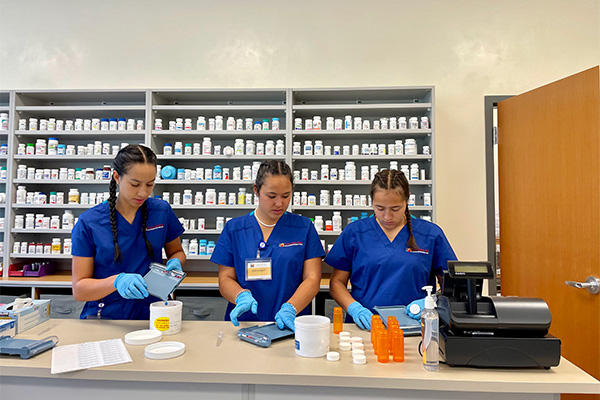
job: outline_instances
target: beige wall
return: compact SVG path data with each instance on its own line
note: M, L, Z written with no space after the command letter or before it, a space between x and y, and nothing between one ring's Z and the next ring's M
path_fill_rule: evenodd
M316 87L436 85L436 141L438 222L446 232L459 257L466 259L483 259L487 258L486 231L483 96L497 94L517 94L593 66L600 62L600 0L436 0L364 0L220 0L157 1L0 0L0 89L141 88Z

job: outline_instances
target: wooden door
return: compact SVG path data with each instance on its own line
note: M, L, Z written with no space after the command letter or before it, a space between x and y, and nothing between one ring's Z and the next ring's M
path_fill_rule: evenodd
M550 332L562 340L562 355L596 378L600 380L600 295L592 295L586 290L566 286L565 280L584 282L589 275L600 276L600 71L598 66L498 103L498 143L501 285L501 294L542 298L548 303L552 316ZM562 399L600 399L598 395L564 395Z

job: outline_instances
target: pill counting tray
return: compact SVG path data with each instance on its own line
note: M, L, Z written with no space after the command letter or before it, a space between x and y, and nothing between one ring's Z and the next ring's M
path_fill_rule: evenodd
M165 266L157 263L151 263L149 272L143 277L148 287L148 292L152 295L157 297L163 300L167 300L169 296L173 291L183 280L187 274L185 272L176 270L167 271Z
M400 327L403 331L405 336L417 336L421 334L421 330L420 321L414 319L410 317L406 314L406 306L401 305L397 306L375 306L374 308L377 313L381 315L383 323L387 325L387 316L394 316L398 321Z

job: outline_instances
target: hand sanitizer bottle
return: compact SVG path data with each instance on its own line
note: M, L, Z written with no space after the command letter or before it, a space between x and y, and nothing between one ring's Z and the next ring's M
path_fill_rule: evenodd
M422 289L427 291L427 296L425 299L425 308L421 315L422 343L421 351L422 353L424 368L428 371L438 371L439 367L439 318L438 313L435 309L436 304L434 296L432 294L432 286L424 286Z

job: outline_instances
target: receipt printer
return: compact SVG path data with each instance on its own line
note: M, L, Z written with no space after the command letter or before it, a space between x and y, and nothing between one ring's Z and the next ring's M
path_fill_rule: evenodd
M548 333L551 322L551 315L548 307L544 300L536 298L504 297L499 296L487 297L482 296L483 279L494 279L494 272L490 262L472 262L448 261L448 269L443 276L442 294L437 303L440 320L440 353L443 360L450 366L492 367L505 368L548 368L559 365L561 341Z

